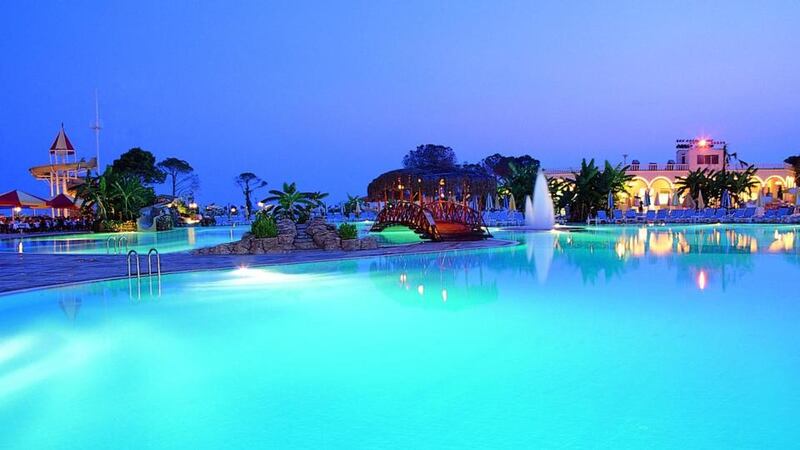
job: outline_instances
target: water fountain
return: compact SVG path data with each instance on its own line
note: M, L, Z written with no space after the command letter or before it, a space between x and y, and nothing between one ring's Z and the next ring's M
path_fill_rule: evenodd
M532 200L530 196L526 196L525 201L525 227L534 230L550 230L554 228L555 220L554 205L548 189L547 181L541 168L537 175Z

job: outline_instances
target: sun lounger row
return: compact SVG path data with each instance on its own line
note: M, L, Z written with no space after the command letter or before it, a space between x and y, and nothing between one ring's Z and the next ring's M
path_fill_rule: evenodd
M613 211L611 217L604 211L599 211L595 217L590 219L588 223L602 224L661 223L800 223L800 211L796 211L790 207L783 207L776 209L769 209L759 215L757 207L745 207L731 210L708 208L702 210L684 209L667 210L663 209L656 211L650 210L643 214L639 214L633 209L624 212L618 209Z

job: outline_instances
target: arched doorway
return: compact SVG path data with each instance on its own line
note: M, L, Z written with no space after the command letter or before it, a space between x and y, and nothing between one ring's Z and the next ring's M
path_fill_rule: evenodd
M784 198L788 191L786 180L782 177L774 175L767 178L764 183L764 188L763 193L767 196L769 201L776 201Z
M648 182L643 178L639 177L635 177L628 182L623 205L627 208L634 208L638 207L639 203L644 200L645 193L650 187Z
M655 177L650 184L650 193L653 205L658 208L665 208L670 206L674 190L674 186L672 182L665 177Z

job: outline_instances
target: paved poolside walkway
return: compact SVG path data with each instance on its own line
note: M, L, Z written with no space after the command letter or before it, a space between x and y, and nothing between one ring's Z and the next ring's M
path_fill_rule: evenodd
M126 256L122 255L61 255L0 253L0 293L65 284L113 278L123 278L127 276ZM195 255L184 253L165 254L161 256L162 266L162 273L169 273L201 270L234 268L241 265L260 266L314 262L378 256L464 250L516 245L516 242L496 239L490 239L483 241L459 242L428 242L397 246L383 247L377 249L353 252L312 250L287 253L256 255ZM147 272L146 256L142 256L140 260L143 272Z

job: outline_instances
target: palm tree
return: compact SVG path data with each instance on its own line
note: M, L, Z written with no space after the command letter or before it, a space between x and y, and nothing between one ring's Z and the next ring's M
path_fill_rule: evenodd
M702 192L705 198L708 198L709 191L711 191L710 186L714 173L713 171L709 172L707 168L693 170L683 177L677 177L676 180L677 192L682 195L687 194L693 199L697 199L699 194Z
M582 159L580 171L573 173L574 183L574 197L572 207L570 211L571 219L575 221L582 221L589 217L596 205L602 204L603 198L603 194L596 191L597 178L600 172L593 158L587 164L586 159Z
M518 202L522 202L525 196L533 194L534 185L539 168L539 164L529 164L519 165L509 161L509 167L510 171L509 176L501 181L501 186L511 192L511 193Z
M110 197L107 179L105 174L92 177L87 174L84 182L76 187L76 199L81 199L84 210L89 211L95 209L97 218L104 220L108 218L111 207L110 202ZM112 169L107 169L107 173Z
M298 191L295 182L291 183L283 183L283 190L273 190L269 191L272 195L264 199L263 202L276 202L277 204L272 210L275 215L287 218L296 222L308 218L311 209L315 206L315 202L312 198L312 194Z
M351 196L350 194L346 194L348 198L344 205L344 214L348 214L356 212L359 206L359 205L363 204L363 198L356 196Z
M308 195L309 200L312 202L314 207L325 207L325 203L323 200L330 194L317 191L313 192L310 192Z
M138 179L130 176L124 176L115 179L110 183L111 191L111 198L117 206L116 214L120 220L132 220L139 216L139 210L148 203L150 191L142 185Z
M741 203L743 196L753 191L759 184L756 178L757 169L751 165L744 170L739 172L733 172L727 187L729 193L736 203Z
M555 178L550 178L548 181L548 189L553 200L555 210L559 213L567 209L574 199L574 184L572 180L568 180Z
M613 166L606 159L603 171L599 174L598 181L596 188L605 198L607 200L609 192L615 197L620 193L625 191L629 182L633 179L633 176L628 174L629 166L623 166L620 164Z

